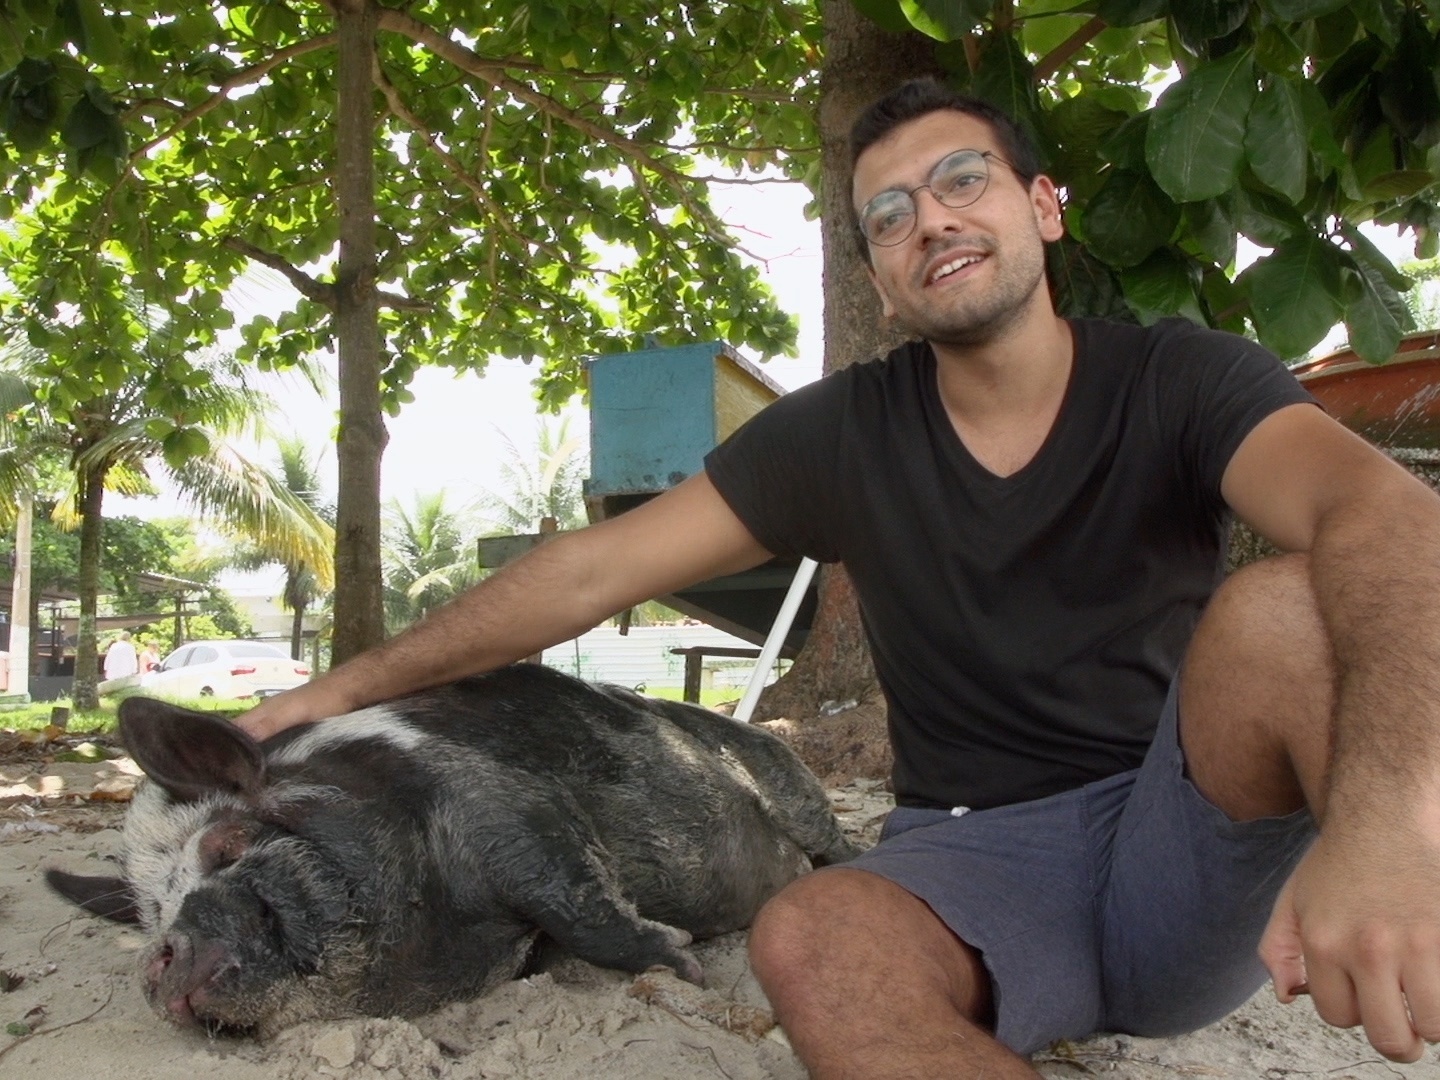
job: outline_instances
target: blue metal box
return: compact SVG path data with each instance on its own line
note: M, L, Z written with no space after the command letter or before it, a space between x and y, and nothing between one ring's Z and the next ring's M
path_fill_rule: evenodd
M702 469L704 455L750 417L785 391L724 343L712 342L596 357L587 363L590 397L590 477L584 489L593 517L611 515L595 511L613 497L659 494Z

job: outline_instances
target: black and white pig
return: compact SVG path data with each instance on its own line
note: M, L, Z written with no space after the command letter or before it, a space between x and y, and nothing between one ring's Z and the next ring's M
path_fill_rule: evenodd
M124 878L81 877L53 870L46 876L57 891L99 915L139 921L152 939L142 958L145 993L158 1012L175 1022L267 1034L306 1017L413 1015L471 996L518 974L539 934L597 965L637 972L662 964L695 983L702 978L690 941L746 927L765 900L808 867L852 858L818 782L783 743L765 731L702 708L646 698L617 687L591 685L538 665L522 664L288 731L259 744L225 720L138 696L121 703L120 728L126 746L150 779L138 790L125 824Z

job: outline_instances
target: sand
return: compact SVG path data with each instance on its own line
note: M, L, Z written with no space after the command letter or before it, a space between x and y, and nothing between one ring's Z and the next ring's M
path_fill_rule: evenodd
M143 1000L134 966L142 942L137 932L79 913L46 889L42 869L55 865L79 872L106 872L119 849L124 803L89 799L93 791L122 799L134 773L127 762L53 764L34 755L0 758L0 1029L0 1076L89 1080L286 1080L303 1077L570 1080L614 1077L629 1080L802 1080L805 1074L772 1022L763 996L746 966L742 934L729 935L697 946L708 977L704 992L662 973L635 977L570 960L469 1003L456 1004L422 1018L325 1021L299 1024L268 1042L213 1038L168 1026L151 1013ZM1357 1032L1331 1029L1318 1020L1307 1000L1285 1008L1265 992L1220 1024L1180 1039L1154 1040L1109 1036L1054 1047L1034 1059L1045 1077L1199 1077L1247 1080L1299 1077L1362 1080L1399 1077L1440 1080L1440 1056L1408 1067L1384 1062ZM846 829L871 841L890 803L879 783L858 780L830 792Z

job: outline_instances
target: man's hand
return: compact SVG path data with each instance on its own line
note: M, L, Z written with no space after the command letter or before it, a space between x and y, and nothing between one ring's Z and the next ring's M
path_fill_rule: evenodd
M1368 1040L1385 1058L1410 1063L1423 1056L1426 1042L1440 1042L1440 843L1425 830L1401 827L1397 821L1389 830L1354 830L1340 840L1322 833L1280 893L1259 950L1272 978L1278 999L1287 1004L1308 991L1320 1016L1331 1025L1348 1028L1362 1023Z
M234 723L259 742L292 726L343 714L351 710L353 706L339 691L331 677L324 677L263 700L253 708L237 717Z

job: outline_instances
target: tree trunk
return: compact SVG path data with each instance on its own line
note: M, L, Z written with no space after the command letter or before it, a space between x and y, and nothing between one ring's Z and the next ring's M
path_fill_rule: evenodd
M373 0L340 0L335 4L338 20L338 75L336 197L340 223L340 257L336 283L340 413L335 563L336 575L333 663L339 663L379 643L384 637L381 593L380 520L380 464L387 437L381 407L382 350L378 316L374 160L375 109L372 76L377 13Z
M77 712L98 710L98 641L96 619L100 572L103 523L103 503L105 470L82 470L78 474L81 522L78 580L79 612L72 699L73 707Z
M293 613L291 643L291 657L298 661L303 661L304 657L303 648L303 623L305 608L304 603L295 603L293 607Z
M941 74L931 40L918 33L888 34L856 10L850 0L822 0L825 29L819 120L822 150L822 238L824 269L825 371L830 371L882 354L905 339L885 319L854 240L850 205L849 130L854 119L871 101L903 81L924 74ZM823 703L857 700L874 691L874 675L852 586L842 567L834 566L821 570L818 612L805 645L789 672L764 692L757 707L756 720L785 716L797 720L816 715Z
M22 490L18 495L15 549L15 566L12 586L11 621L9 645L9 674L7 690L10 695L29 695L29 685L31 646L31 583L32 537L34 508L32 493Z

